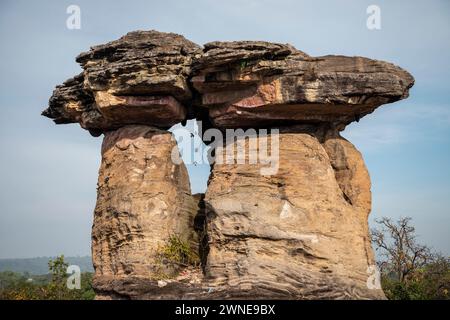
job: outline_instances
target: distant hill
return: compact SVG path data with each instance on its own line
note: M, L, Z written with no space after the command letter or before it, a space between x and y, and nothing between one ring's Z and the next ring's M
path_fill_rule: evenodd
M36 258L12 259L0 259L0 272L5 271L11 271L21 273L27 273L35 275L40 275L48 273L48 261L56 257L34 257ZM83 256L81 257L65 257L65 261L70 265L78 265L82 272L93 272L92 260L90 256Z

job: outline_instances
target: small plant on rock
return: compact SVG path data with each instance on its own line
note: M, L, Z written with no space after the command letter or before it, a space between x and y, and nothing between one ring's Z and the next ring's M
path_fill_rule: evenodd
M156 253L157 263L154 274L155 279L169 279L171 274L177 274L181 269L191 267L197 267L200 263L200 259L197 253L193 250L188 242L181 239L178 235L174 234L175 235L170 235L163 245L158 248Z

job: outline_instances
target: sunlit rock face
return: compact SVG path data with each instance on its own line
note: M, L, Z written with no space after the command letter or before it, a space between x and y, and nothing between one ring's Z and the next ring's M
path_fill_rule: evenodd
M206 44L200 57L194 60L193 68L195 75L192 79L193 87L201 93L201 105L210 109L209 113L215 125L221 127L260 127L302 123L332 122L345 125L370 113L383 104L392 102L408 97L408 90L413 84L414 80L409 73L390 63L359 57L331 56L311 57L289 45L250 41L214 42Z
M379 106L406 98L415 80L408 72L390 63L361 57L330 56L312 57L290 45L256 41L212 42L201 47L179 35L154 31L135 31L107 44L96 46L76 57L84 71L56 88L43 115L53 119L57 124L77 123L95 136L104 134L97 200L92 233L92 247L95 270L94 287L100 299L222 299L226 298L343 299L384 299L384 294L374 281L374 263L367 222L371 207L370 178L361 155L351 143L339 135L348 124L372 112ZM206 195L191 196L186 168L179 158L176 143L167 128L188 119L202 120L203 130L214 128L223 133L228 129L279 130L279 135L270 136L271 151L278 151L272 162L276 170L267 170L267 162L250 162L252 151L259 152L268 145L260 144L260 136L250 134L245 141L244 162L237 153L228 154L225 147L238 147L238 142L223 139L224 145L215 152L216 159L224 154L229 161L213 163ZM199 255L200 265L188 266L168 260L159 261L157 253L172 234ZM157 279L162 266L165 279Z
M115 41L102 45L92 47L90 51L80 54L76 59L84 70L81 74L57 87L50 100L49 106L43 114L53 119L57 123L71 123L78 122L82 127L91 131L94 135L129 124L143 124L155 126L161 128L167 128L186 119L187 113L186 106L191 103L192 93L188 81L190 74L192 54L201 48L179 35L154 31L138 31L130 33Z
M291 298L308 299L383 298L382 290L369 290L367 286L368 268L375 264L368 233L367 217L370 210L370 178L361 156L352 144L329 130L308 126L281 128L279 139L279 167L277 174L262 176L260 172L262 164L230 164L214 165L205 199L209 242L209 253L206 265L206 277L215 289L236 297L251 297L255 295L268 298ZM251 137L247 143L257 145L257 137Z
M183 163L175 164L171 159L173 151L177 151L176 143L171 133L148 126L133 125L123 127L117 130L106 132L102 146L102 160L99 172L97 202L94 213L94 220L92 232L92 255L96 277L116 278L133 277L155 278L159 273L172 274L173 270L158 261L158 251L170 234L177 234L183 240L196 246L196 235L194 231L194 219L197 212L197 204L191 194L188 173Z
M202 48L179 35L154 31L137 31L130 33L115 41L102 45L92 47L90 51L80 54L77 59L84 71L56 88L50 100L49 107L42 113L57 123L77 123L96 134L130 124L144 124L166 129L177 123L196 116L212 121L216 127L224 128L243 127L269 127L292 124L330 122L343 126L364 116L383 104L390 103L407 97L414 80L409 73L390 63L359 57L334 56L312 57L288 45L257 41L213 42L207 44Z

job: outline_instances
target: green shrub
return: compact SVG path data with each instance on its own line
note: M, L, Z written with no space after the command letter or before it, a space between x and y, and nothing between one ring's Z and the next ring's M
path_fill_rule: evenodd
M158 248L156 254L157 262L154 273L154 279L167 279L179 273L181 269L189 267L196 267L200 265L200 259L197 253L193 250L188 242L183 240L177 235L170 235L163 245Z

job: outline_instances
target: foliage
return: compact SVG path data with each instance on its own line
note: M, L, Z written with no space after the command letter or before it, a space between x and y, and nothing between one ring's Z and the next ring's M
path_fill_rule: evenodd
M154 276L155 279L165 279L170 278L173 273L177 273L180 269L192 266L198 266L200 263L200 259L197 253L193 250L188 242L183 240L177 235L170 235L163 245L158 248L156 253L157 263L155 267Z
M62 255L53 260L49 260L48 265L49 270L51 273L51 280L47 287L48 290L47 293L51 298L53 300L61 300L65 298L68 291L66 288L66 272L68 265L64 260L64 256Z
M411 218L406 218L401 218L395 222L387 218L383 218L377 221L379 228L372 230L372 241L380 257L378 264L381 274L381 281L382 287L387 297L394 300L415 300L438 299L450 299L450 259L432 251L429 247L418 243L414 228L411 224Z
M36 257L32 258L8 259L0 259L0 272L5 271L11 271L35 276L40 275L47 274L48 270L48 263L50 259L54 259L54 257ZM93 272L92 258L89 256L78 256L66 257L65 255L64 260L70 265L78 265L80 269L86 272Z
M188 242L182 240L179 236L175 235L171 235L168 239L165 244L160 250L160 254L166 259L170 261L184 266L195 265L199 264L199 258L197 254L192 249Z
M239 64L241 71L247 67L248 61L246 60L241 60Z
M66 284L68 276L66 272L68 264L64 261L64 256L59 256L54 260L50 260L48 264L50 273L48 275L34 276L32 278L27 274L22 274L8 271L0 272L0 299L15 300L90 300L94 298L95 294L92 288L92 273L81 273L81 289L68 289Z

